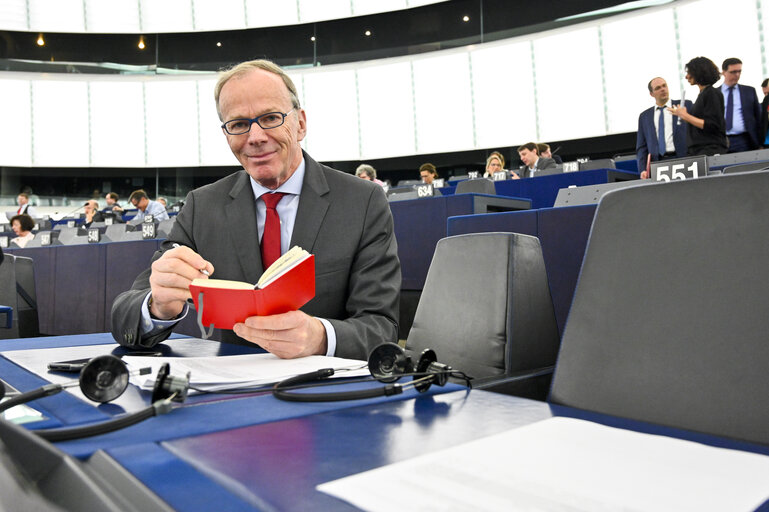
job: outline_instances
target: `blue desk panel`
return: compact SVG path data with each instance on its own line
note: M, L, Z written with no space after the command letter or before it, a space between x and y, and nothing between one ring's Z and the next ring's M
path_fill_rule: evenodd
M394 229L398 245L398 254L400 259L402 272L402 290L422 290L437 242L446 236L446 224L449 217L471 214L488 211L486 204L489 201L503 202L508 199L511 209L528 209L528 202L524 203L518 198L501 198L479 194L461 194L400 201L389 203L394 219Z
M355 510L349 505L314 489L319 484L450 447L545 419L555 415L581 418L620 428L690 440L710 445L769 455L769 448L710 436L615 418L524 399L475 390L468 393L462 391L404 401L372 404L281 421L161 443L165 451L157 464L137 450L108 451L113 457L162 498L185 511L206 510L194 497L204 502L207 493L227 489L241 502L249 503L252 510ZM162 473L175 474L177 469L188 478L181 503L178 483L157 477ZM393 510L397 510L397 490L393 490Z
M537 209L538 223L538 236L540 240L559 333L562 336L575 291L595 211L596 204L570 207Z

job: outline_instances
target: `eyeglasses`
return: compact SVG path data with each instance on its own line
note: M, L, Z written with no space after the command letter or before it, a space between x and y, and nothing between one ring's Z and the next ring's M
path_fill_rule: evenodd
M243 118L234 119L223 123L221 127L230 135L237 135L244 134L249 132L253 123L255 123L263 129L273 129L279 127L284 124L286 117L297 108L294 108L287 113L277 112L269 112L251 119Z

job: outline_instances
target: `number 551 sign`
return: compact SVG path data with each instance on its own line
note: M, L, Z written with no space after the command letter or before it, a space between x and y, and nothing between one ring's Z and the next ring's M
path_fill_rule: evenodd
M697 156L683 159L669 160L651 163L651 179L654 181L666 181L683 180L697 178L707 176L708 171L707 156Z

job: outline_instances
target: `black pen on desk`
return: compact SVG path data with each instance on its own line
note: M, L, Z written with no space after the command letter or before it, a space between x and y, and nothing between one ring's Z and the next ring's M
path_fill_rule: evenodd
M199 272L205 275L205 276L210 277L210 273L204 268L203 269L199 269ZM182 246L181 245L177 243L172 243L172 247L174 248L178 248Z

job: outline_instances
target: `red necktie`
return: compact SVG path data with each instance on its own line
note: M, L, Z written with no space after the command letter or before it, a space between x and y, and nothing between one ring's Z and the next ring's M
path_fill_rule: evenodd
M280 219L276 210L276 206L285 194L283 193L265 193L261 197L266 207L266 214L264 228L261 245L261 252L263 267L265 270L280 257L281 253Z

